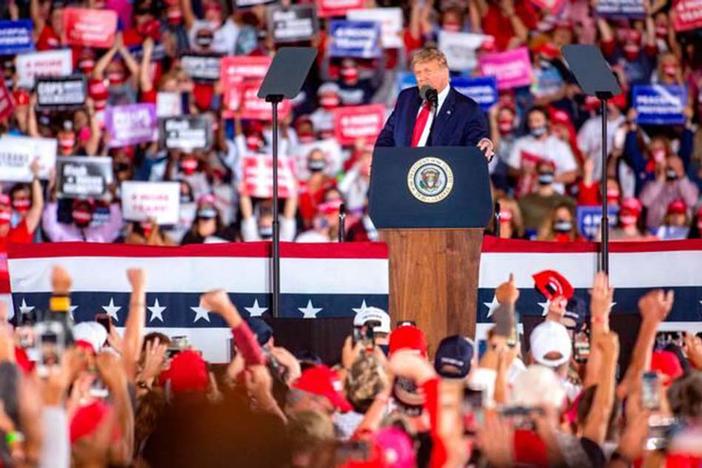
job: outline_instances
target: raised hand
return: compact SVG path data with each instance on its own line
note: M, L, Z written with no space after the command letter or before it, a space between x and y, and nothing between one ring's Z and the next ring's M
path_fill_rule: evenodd
M235 305L232 303L227 294L223 289L216 289L203 294L200 298L200 305L209 311L217 313L223 317L230 327L235 328L243 321Z
M495 291L495 295L497 300L500 304L516 304L520 294L514 279L514 276L511 272L508 281L504 282L498 286Z
M54 294L67 295L70 291L71 286L72 282L71 278L67 271L61 266L56 265L52 268L51 279L52 290Z
M431 364L411 350L401 350L393 353L389 362L389 370L395 376L404 377L412 380L418 385L420 385L436 376L436 372Z
M130 284L132 288L132 290L143 289L145 285L146 281L146 275L143 269L139 268L129 268L127 271L127 277Z
M612 305L614 289L610 287L607 274L603 272L598 272L595 277L591 294L590 310L593 322L600 322L607 328L609 324L609 316Z
M671 310L674 302L674 291L670 290L666 294L663 290L660 289L649 292L640 299L638 304L640 313L644 321L652 321L658 323L663 321Z
M141 379L147 382L157 377L161 371L164 365L167 348L167 344L163 344L157 339L145 343L146 344L144 363L141 372Z

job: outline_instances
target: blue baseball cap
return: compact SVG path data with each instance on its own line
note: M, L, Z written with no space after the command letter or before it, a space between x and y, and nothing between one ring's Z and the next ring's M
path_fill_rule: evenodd
M453 335L443 339L440 343L436 352L434 366L436 371L441 377L461 379L467 376L471 368L471 362L474 355L474 342L468 338L458 335Z

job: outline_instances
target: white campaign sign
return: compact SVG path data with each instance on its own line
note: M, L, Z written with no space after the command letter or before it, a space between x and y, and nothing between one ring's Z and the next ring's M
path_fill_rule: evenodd
M43 179L47 179L51 170L54 168L56 160L57 143L56 139L22 137L18 136L3 136L0 140L0 181L6 181L27 182L32 180L33 176L30 169L31 164L35 158L39 158L40 171L38 176Z
M161 225L168 224L175 224L179 221L180 197L180 184L176 182L147 182L125 181L121 183L122 210L124 219L131 221L144 221L148 219L155 219L156 223Z
M383 48L401 48L403 45L402 35L401 35L403 23L402 9L398 7L393 7L389 8L375 8L351 10L346 13L349 20L368 21L375 21L381 23L381 39Z
M34 86L35 77L40 76L67 76L71 74L72 68L71 49L64 49L62 50L48 51L18 55L16 58L16 69L18 76L18 85L22 87L26 87L30 88Z
M441 30L439 33L439 48L446 56L449 67L452 71L464 71L472 69L477 65L476 50L480 47L487 36L476 34L460 32L452 32Z

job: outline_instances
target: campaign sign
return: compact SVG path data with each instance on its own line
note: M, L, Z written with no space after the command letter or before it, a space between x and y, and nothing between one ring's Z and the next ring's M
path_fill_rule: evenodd
M289 7L272 7L268 9L268 30L271 31L273 39L276 43L307 41L311 40L316 34L318 30L318 19L314 5L294 5Z
M109 135L109 147L120 147L156 141L158 133L158 125L156 113L156 105L149 103L139 103L135 104L107 107L105 114L105 127Z
M675 16L674 21L674 29L677 31L686 31L702 27L702 0L677 0L674 5Z
M16 70L18 78L17 86L31 88L35 85L35 77L42 76L51 76L53 77L70 75L72 71L72 54L70 49L61 49L63 50L47 51L17 55L16 60Z
M382 51L380 44L380 27L379 23L372 21L361 21L331 20L329 27L330 43L329 56L332 57L377 58L381 55Z
M125 220L132 221L145 221L149 219L154 219L158 225L172 225L177 223L179 219L180 199L180 184L176 182L150 182L124 181L121 185L121 191L122 213Z
M183 105L183 101L180 93L176 92L158 92L156 102L156 114L158 118L179 116L182 115Z
M72 75L74 76L53 78L49 77L37 77L36 82L37 104L40 109L53 108L67 108L80 107L85 103L87 96L87 83L84 75Z
M0 22L0 55L12 55L21 53L34 51L33 28L33 22L29 20L8 21L4 20Z
M403 21L402 9L399 7L393 7L389 8L368 8L356 10L352 10L347 13L347 19L357 21L373 21L378 22L381 26L381 39L383 48L401 48L403 45L402 35Z
M204 55L186 54L181 57L181 65L186 72L193 80L198 81L213 82L219 79L220 75L220 63L221 57L217 55Z
M265 5L275 3L278 1L276 0L233 0L234 8L238 7L241 8L254 6L259 5Z
M487 36L479 34L475 34L462 32L453 32L441 30L439 33L439 41L438 39L439 48L446 56L450 70L457 71L464 71L473 69L477 65L476 51L482 44L486 40Z
M602 206L578 206L576 210L576 216L578 228L582 235L586 237L588 240L593 241L597 239L600 229L602 214ZM610 229L616 227L619 208L610 206L608 209L608 222Z
M112 158L108 157L79 156L75 157L59 157L56 162L57 188L59 198L98 198L103 196L107 193L109 184L113 182Z
M38 158L40 168L39 177L46 180L55 165L57 146L57 140L53 138L34 138L19 136L4 136L0 137L0 180L5 181L27 182L32 180L33 176L30 167L35 158Z
M413 72L405 71L401 71L403 72L398 72L397 77L397 84L398 92L411 87L417 86L416 78Z
M210 119L204 116L184 116L167 118L160 121L159 137L161 146L169 149L178 149L186 151L191 151L201 149L209 149L212 143L212 127Z
M228 56L227 56L221 59L220 70L220 81L225 93L225 101L227 101L227 93L237 90L244 80L263 80L272 61L271 57Z
M0 121L4 120L11 115L14 109L13 101L10 93L5 84L4 80L0 80Z
M240 189L241 193L254 197L261 198L271 198L273 193L273 161L271 155L263 154L245 154L242 158L241 164L243 172L243 180ZM292 158L286 157L280 157L278 160L278 196L285 199L296 192L296 181L293 168L294 162Z
M362 139L368 142L374 142L381 130L385 121L385 106L378 104L373 105L357 106L349 106L333 109L335 136L341 145L349 145L355 143L358 139Z
M521 47L506 52L498 53L483 54L480 59L480 68L482 75L497 77L497 85L500 90L532 85L532 68L527 47Z
M608 18L621 18L640 19L645 17L646 15L644 4L644 0L598 0L596 10L600 16Z
M686 87L676 85L672 86L652 85L636 85L633 89L633 105L637 112L637 123L645 125L675 125L685 123L685 118L683 112L687 104L687 92Z
M231 110L239 110L241 119L252 119L268 121L272 121L272 108L270 103L258 97L258 92L261 85L261 80L247 80L239 88L240 101L238 106L231 108ZM286 119L292 110L292 105L290 100L284 100L278 107L279 119ZM235 105L231 101L230 104Z
M460 93L475 100L481 107L485 112L496 103L498 98L497 82L495 78L490 76L482 77L459 77L452 78L451 85Z
M360 9L364 7L364 0L317 0L317 11L319 16L325 18L339 16L344 16L351 10Z
M72 45L76 45L99 48L110 48L114 42L117 25L117 13L111 10L103 10L71 7L64 9L63 13L64 29L68 43Z

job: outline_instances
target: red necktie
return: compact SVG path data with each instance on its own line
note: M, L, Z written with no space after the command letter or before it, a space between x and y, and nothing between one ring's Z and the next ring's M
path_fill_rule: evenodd
M421 138L423 132L427 124L430 113L430 104L426 101L422 106L420 111L416 119L414 127L413 132L411 143L411 147L417 147Z

